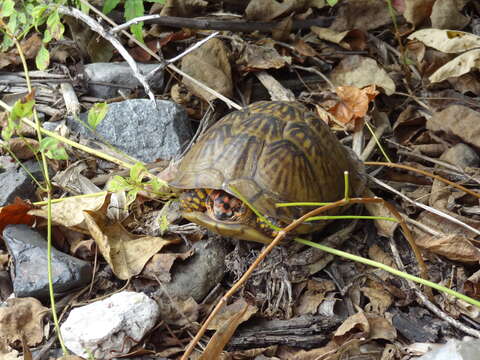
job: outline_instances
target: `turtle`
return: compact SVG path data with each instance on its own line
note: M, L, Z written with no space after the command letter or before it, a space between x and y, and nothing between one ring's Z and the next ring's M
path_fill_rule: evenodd
M275 233L267 223L256 215L240 198L244 198L270 222L281 228L312 209L303 207L277 207L277 203L302 202L330 202L344 198L344 172L349 171L351 195L359 194L365 186L365 179L359 166L360 162L336 137L325 122L298 102L278 101L258 101L240 110L229 113L204 132L179 162L176 175L169 185L179 191L181 213L184 218L207 228L221 235L243 240L270 243ZM324 226L324 222L305 222L297 228L296 234L304 234L319 230Z

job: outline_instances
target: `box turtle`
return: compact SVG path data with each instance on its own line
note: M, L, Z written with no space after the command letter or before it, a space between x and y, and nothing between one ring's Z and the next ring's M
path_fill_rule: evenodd
M273 231L233 194L232 186L260 212L276 225L284 226L311 209L303 207L276 207L276 203L307 201L312 202L327 202L341 200L344 195L344 171L349 170L351 194L359 194L365 186L365 178L362 174L360 162L337 139L324 122L299 103L278 101L261 101L253 104L240 111L232 112L221 119L204 133L179 163L176 177L169 185L181 191L180 198L182 215L189 220L222 235L241 239L267 243L272 240ZM308 233L320 229L326 222L302 223L296 233Z

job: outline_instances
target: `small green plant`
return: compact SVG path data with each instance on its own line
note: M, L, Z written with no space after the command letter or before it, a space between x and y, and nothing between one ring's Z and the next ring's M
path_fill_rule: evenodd
M65 3L65 0L57 0L51 4L46 4L37 0L26 0L22 1L2 0L0 7L0 16L1 22L0 31L4 34L2 42L0 45L0 51L5 52L13 46L15 39L19 41L26 37L34 28L37 32L43 32L42 45L36 56L35 61L38 69L43 70L48 67L50 60L47 44L54 39L61 40L65 29L58 12L52 4L61 5Z
M137 17L143 16L145 14L144 7L144 0L127 0L123 1L119 0L106 0L102 10L104 14L108 14L118 6L120 2L124 2L124 14L127 21ZM143 36L142 32L143 26L143 22L130 26L130 30L137 40L143 42ZM166 0L145 0L145 2L158 3L164 4Z
M92 130L96 130L97 127L100 123L105 117L107 113L108 109L108 104L104 102L102 103L97 103L93 105L88 112L88 116L87 120L88 124L92 129Z
M125 191L127 199L126 206L130 205L136 198L138 193L142 191L150 193L159 194L162 187L166 185L159 179L155 177L149 177L149 179L145 181L145 179L148 175L148 171L142 163L136 163L130 170L130 176L126 178L117 175L112 178L108 185L108 191L114 192L121 191Z

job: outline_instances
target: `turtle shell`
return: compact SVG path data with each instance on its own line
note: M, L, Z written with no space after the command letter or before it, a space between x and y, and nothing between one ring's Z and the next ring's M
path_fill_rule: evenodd
M348 151L339 141L324 122L299 103L278 101L261 101L253 104L241 111L235 111L225 116L205 132L186 154L179 164L177 176L170 186L181 189L221 189L235 196L232 187L245 197L263 215L288 223L310 210L304 207L276 207L275 203L294 202L328 202L340 200L344 195L344 171L350 171L351 196L363 190L365 183L358 171L358 160L354 159ZM307 224L301 232L312 231Z

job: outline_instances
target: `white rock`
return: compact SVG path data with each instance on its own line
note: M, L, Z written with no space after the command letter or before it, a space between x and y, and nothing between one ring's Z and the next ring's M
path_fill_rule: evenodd
M159 315L159 309L157 303L142 293L123 291L103 300L81 307L73 309L61 327L61 331L66 347L77 355L87 358L91 355L96 359L112 358L127 353L155 324Z
M480 340L478 339L467 338L462 341L454 339L447 340L447 343L428 353L417 359L420 360L478 360L479 358Z

